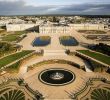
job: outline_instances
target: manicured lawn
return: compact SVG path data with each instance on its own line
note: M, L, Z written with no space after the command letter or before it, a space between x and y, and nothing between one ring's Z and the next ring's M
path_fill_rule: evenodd
M0 68L7 65L7 64L11 63L16 60L18 60L28 54L34 52L31 50L23 50L25 51L21 51L21 52L10 55L1 59L0 60Z
M23 33L27 33L22 31L20 32L14 32L13 34L9 34L3 37L2 38L3 41L10 41L8 42L16 41L20 39L20 35L25 34Z
M11 41L9 42L14 41L15 41L19 39L19 35L13 35L15 34L11 35L13 34L5 36L1 39L4 41Z
M20 61L19 61L15 63L6 68L5 71L12 73L15 73L19 71Z
M89 51L90 50L76 50L79 51L81 53L82 53L95 59L107 64L110 65L110 57L108 56L97 53Z
M17 35L21 35L28 32L22 31L16 31L18 32L13 33Z

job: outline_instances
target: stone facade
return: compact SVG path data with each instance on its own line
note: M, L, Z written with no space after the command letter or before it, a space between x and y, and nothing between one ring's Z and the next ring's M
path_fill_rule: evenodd
M48 33L69 33L72 29L79 30L104 30L104 25L102 24L70 24L67 26L58 26L48 25L50 26L46 25L47 26L43 25L45 26L39 26L39 32L43 34Z
M79 30L104 30L105 29L103 24L69 24L68 26L58 25L60 26L50 25L43 25L37 26L40 24L7 24L6 27L7 31L17 31L32 30L37 30L39 26L39 32L43 34L48 33L69 33L72 29Z
M9 33L9 31L18 31L31 30L36 30L38 28L35 28L39 25L35 24L8 24L6 25L6 29Z
M48 33L68 33L68 32L70 28L71 27L65 26L40 26L39 28L39 32L43 34Z
M70 27L72 27L77 30L104 30L104 24L70 24Z

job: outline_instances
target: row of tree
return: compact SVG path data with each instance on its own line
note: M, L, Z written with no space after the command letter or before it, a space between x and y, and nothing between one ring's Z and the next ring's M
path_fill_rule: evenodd
M0 42L0 51L8 51L12 49L12 48L11 44L4 42Z
M89 46L89 48L98 52L100 52L109 56L110 56L110 46L106 44L100 43L98 44L97 44L93 46Z
M6 42L0 42L0 57L1 57L5 54L7 54L15 51L19 48L18 47L14 47L13 45Z

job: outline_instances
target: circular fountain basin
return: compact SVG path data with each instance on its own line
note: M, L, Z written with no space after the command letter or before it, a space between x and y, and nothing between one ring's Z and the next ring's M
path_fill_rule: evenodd
M39 80L43 83L48 85L59 86L68 84L74 81L75 79L75 74L69 70L65 69L55 68L51 68L53 69L47 69L42 71L39 75Z

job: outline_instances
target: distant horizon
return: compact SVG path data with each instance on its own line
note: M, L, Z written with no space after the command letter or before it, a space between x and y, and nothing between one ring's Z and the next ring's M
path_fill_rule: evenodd
M42 14L32 14L34 15L30 14L25 14L27 15L0 15L1 18L2 16L6 17L19 16L80 16L83 17L83 16L87 17L85 16L90 17L90 16L93 17L99 17L97 16L102 17L110 17L110 15L81 15L69 14L44 14L46 15Z

